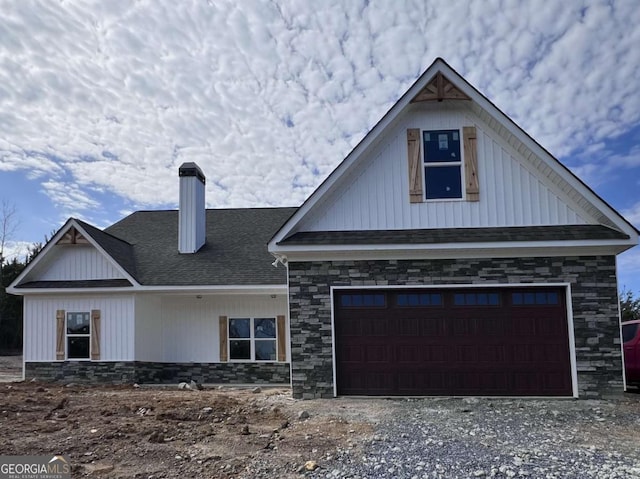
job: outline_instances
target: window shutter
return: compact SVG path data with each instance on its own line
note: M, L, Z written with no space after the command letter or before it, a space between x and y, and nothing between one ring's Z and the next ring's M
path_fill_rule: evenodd
M65 310L57 310L56 315L56 360L65 360Z
M464 157L464 161L466 185L466 201L479 201L479 185L477 171L477 141L476 128L472 126L470 127L463 127Z
M220 362L228 362L228 325L227 316L219 316L219 325L220 357Z
M101 322L101 315L100 310L91 310L91 317L91 359L94 360L100 360L100 350Z
M277 315L277 343L278 347L277 356L277 360L280 362L286 362L286 346L287 342L286 333L286 320L284 315Z
M421 157L420 140L420 129L407 129L407 143L408 159L409 181L409 185L410 203L419 203L423 201L423 189Z

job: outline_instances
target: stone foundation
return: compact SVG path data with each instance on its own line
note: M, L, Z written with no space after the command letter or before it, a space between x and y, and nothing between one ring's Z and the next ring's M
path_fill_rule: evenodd
M240 384L267 384L290 385L290 365L286 363L186 363L126 362L76 361L54 361L52 362L25 362L25 376L27 380L34 378L45 381L82 382L119 384L124 383L155 384L170 384L193 380L200 383Z
M342 286L443 285L450 284L527 284L570 283L577 365L579 398L587 398L621 394L623 389L615 256L587 257L510 258L488 259L341 261L289 262L289 288L293 395L297 398L333 397L333 380L331 306L330 288Z

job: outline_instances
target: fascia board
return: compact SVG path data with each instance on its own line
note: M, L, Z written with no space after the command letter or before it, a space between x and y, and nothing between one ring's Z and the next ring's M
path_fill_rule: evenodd
M22 295L95 294L116 293L160 293L183 294L196 294L200 293L207 294L285 294L287 291L287 284L281 285L222 285L166 286L142 286L107 288L15 288L7 289L11 294Z
M321 261L347 261L370 260L424 260L447 259L482 259L523 257L521 258L540 257L593 256L609 256L619 254L621 250L613 250L609 247L558 248L539 247L535 248L501 249L421 250L399 250L361 251L336 251L293 253L287 256L288 266L298 262Z
M565 240L551 241L519 241L497 242L467 242L422 244L387 244L373 245L369 244L357 245L304 245L278 246L277 253L288 255L292 253L301 252L334 251L381 251L386 250L390 251L397 250L454 250L500 248L511 249L525 247L568 247L599 246L613 247L618 246L628 249L636 245L638 241L613 239L611 240L577 240L569 241Z
M492 255L498 254L502 256L519 256L521 252L538 251L562 250L565 254L569 251L574 255L580 250L598 251L602 254L618 254L636 245L630 241L610 240L578 240L576 241L522 242L467 243L419 244L369 245L335 245L291 246L278 252L286 257L288 261L294 261L298 258L314 257L320 259L334 255L344 258L351 256L374 256L382 254L429 257L431 255L441 256L463 255L467 257L473 257L488 252Z

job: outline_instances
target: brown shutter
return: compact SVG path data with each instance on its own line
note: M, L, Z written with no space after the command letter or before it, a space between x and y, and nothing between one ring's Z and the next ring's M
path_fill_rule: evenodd
M277 315L277 350L277 360L280 362L286 362L286 345L287 341L286 334L286 321L284 315Z
M65 360L65 310L57 310L56 315L56 360Z
M420 150L420 129L407 129L407 140L408 162L410 203L419 203L423 201L422 163Z
M219 325L220 357L220 362L228 362L228 325L227 316L219 316Z
M91 310L91 325L90 329L91 335L91 360L100 360L100 355L101 319L101 315L100 310Z
M463 127L464 157L464 161L466 184L466 201L479 201L479 186L477 170L477 143L476 128L472 126L473 127Z

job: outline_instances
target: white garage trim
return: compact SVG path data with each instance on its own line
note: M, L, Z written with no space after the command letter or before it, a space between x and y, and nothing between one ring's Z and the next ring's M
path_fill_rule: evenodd
M571 287L570 283L475 283L471 284L444 284L422 285L367 285L345 286L330 286L331 314L332 361L333 379L333 395L337 398L337 374L336 355L335 322L334 291L351 290L370 290L433 289L467 289L480 288L484 289L493 288L525 288L560 287L565 288L565 295L571 371L572 397L578 398L578 390L577 367L573 315L573 311L571 301Z

